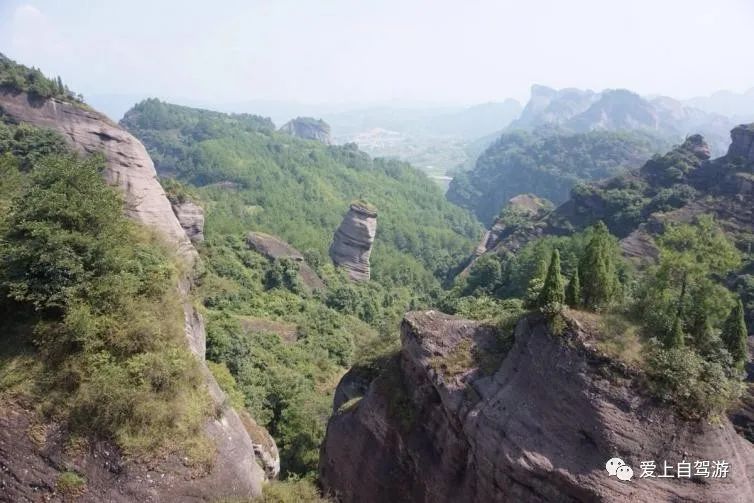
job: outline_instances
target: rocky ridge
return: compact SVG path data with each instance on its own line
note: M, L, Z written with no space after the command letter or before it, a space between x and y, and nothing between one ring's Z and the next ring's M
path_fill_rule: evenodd
M364 398L346 403L330 421L319 464L323 487L344 502L549 502L668 501L701 502L745 502L753 499L754 447L735 432L730 422L724 419L718 424L686 420L638 391L636 370L608 359L593 347L590 334L572 319L563 335L553 337L543 319L530 316L520 321L515 331L515 341L507 354L500 350L502 334L492 327L432 311L407 313L401 328L402 348L393 365L372 381ZM721 460L728 460L732 472L725 478L663 479L638 477L641 461ZM607 475L604 463L617 455L634 468L635 478L629 483Z
M207 421L206 432L217 449L216 461L207 473L194 473L180 468L180 462L168 459L148 467L126 461L117 470L114 483L103 486L100 493L93 489L83 501L169 501L203 501L220 497L252 497L260 494L262 485L269 476L276 476L280 466L274 442L264 428L257 429L257 438L253 440L237 412L226 404L227 399L206 366L202 366L210 394L218 409L218 416ZM123 191L128 215L137 221L158 231L191 269L198 256L157 179L153 162L140 142L103 115L85 106L52 99L37 100L24 93L1 91L0 96L0 110L10 119L58 131L76 151L88 154L101 153L106 159L105 179ZM9 477L2 477L7 490L30 501L49 497L45 488L50 489L49 481L61 468L45 454L46 444L26 450L31 445L23 435L12 435L0 439L0 465ZM178 292L184 300L185 332L189 348L203 363L206 337L203 320L190 301L191 278L186 276L178 286ZM0 420L9 432L17 431L26 420L23 409L10 407L0 412ZM89 452L75 464L82 472L89 473L87 467L99 464L96 452ZM254 446L271 445L260 459L267 472L257 463ZM28 488L44 488L32 497L27 495ZM107 452L118 452L114 446L106 446ZM24 466L37 466L32 471Z
M329 145L332 143L330 126L325 121L306 117L298 117L283 125L279 130L301 139L317 141Z
M349 210L335 233L329 252L331 258L336 265L345 268L350 278L355 281L364 281L370 279L370 265L369 260L376 233L377 223L377 210L363 203L356 202L351 204Z

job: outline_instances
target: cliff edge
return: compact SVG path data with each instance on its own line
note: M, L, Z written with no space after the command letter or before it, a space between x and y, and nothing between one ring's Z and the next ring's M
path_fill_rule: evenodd
M407 313L401 328L402 349L388 368L372 381L365 396L343 404L330 421L319 462L323 487L342 502L602 502L625 501L744 502L754 500L754 446L737 434L727 418L715 423L681 419L673 410L640 393L637 371L602 356L590 343L590 336L572 319L563 335L553 336L542 317L530 316L517 323L514 344L506 346L505 334L493 327L432 311ZM648 460L673 464L686 460L726 460L731 468L727 478L640 478L640 462ZM605 472L606 461L619 456L634 469L634 479L624 482Z

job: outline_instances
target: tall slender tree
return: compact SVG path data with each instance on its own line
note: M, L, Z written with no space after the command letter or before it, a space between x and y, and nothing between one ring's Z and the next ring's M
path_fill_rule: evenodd
M604 223L600 221L594 226L593 235L586 247L579 264L580 282L584 306L591 309L597 309L610 302L615 292L617 284L617 278L615 270L615 265L610 248L610 234Z
M748 359L748 345L747 341L748 337L747 330L744 318L744 312L743 303L739 297L724 325L722 333L722 339L726 347L731 355L736 366L742 369Z
M537 304L539 308L545 312L552 314L561 310L565 301L565 293L564 284L561 272L560 257L558 249L554 249L552 254L542 290L540 293Z
M578 266L577 266L567 286L565 294L565 301L567 305L573 308L578 308L581 304L581 288L580 283Z

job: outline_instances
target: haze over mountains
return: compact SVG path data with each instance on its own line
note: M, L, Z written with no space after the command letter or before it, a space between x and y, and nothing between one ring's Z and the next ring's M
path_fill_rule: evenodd
M195 0L100 2L0 0L0 503L752 503L754 490L754 90L733 93L754 84L754 67L743 62L754 9L749 0L691 0L612 2L597 0L503 2L298 0L202 2Z

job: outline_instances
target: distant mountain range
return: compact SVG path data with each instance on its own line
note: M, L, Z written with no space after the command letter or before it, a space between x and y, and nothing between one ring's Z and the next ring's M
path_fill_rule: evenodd
M717 113L705 111L669 97L644 97L624 89L612 89L598 92L568 88L560 90L534 84L531 90L531 98L519 118L510 124L508 130L521 129L530 130L543 125L556 125L571 132L580 133L599 130L610 131L640 131L652 133L663 139L676 142L691 134L702 133L715 153L723 153L728 146L728 133L737 121L730 117Z

